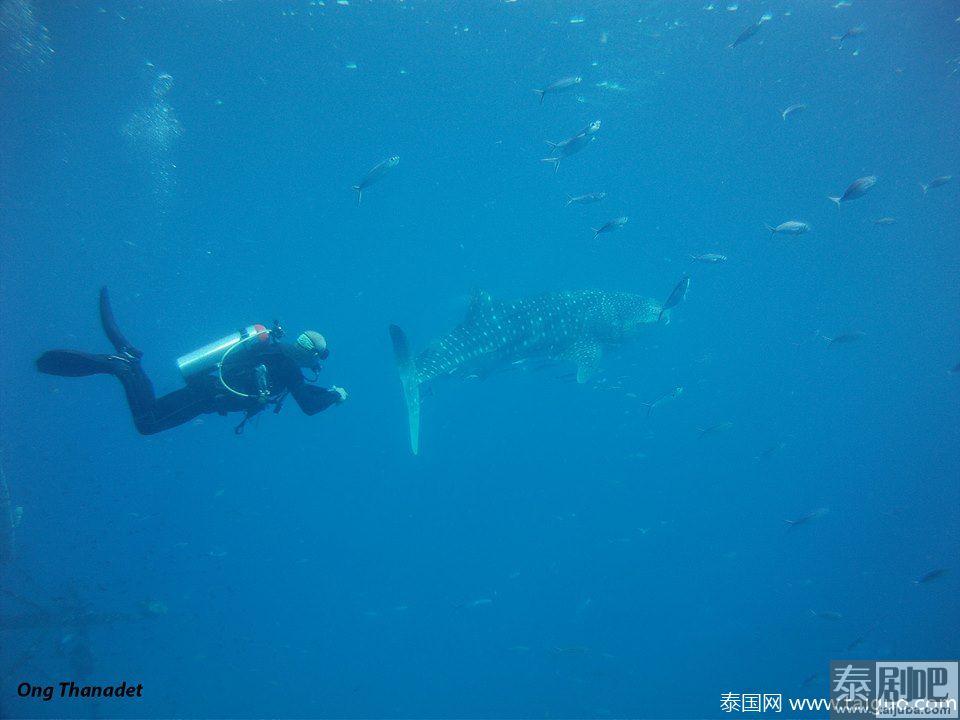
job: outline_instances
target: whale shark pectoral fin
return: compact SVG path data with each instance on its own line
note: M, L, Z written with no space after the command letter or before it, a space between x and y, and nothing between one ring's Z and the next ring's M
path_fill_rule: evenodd
M416 368L410 353L406 336L402 329L395 325L390 325L389 330L407 409L411 450L415 456L419 453L420 405L420 387L417 378Z
M602 354L602 349L599 343L592 339L580 339L563 355L567 359L573 361L577 368L576 377L578 383L582 384L586 382L595 374L599 367Z

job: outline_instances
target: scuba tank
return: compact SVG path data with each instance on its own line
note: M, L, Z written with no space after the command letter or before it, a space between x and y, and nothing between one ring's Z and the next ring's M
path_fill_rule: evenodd
M248 353L258 345L269 342L271 334L277 332L259 324L252 324L239 331L232 333L191 352L177 358L177 366L185 380L189 381L193 378L221 368L228 356L234 360L239 359L243 354Z

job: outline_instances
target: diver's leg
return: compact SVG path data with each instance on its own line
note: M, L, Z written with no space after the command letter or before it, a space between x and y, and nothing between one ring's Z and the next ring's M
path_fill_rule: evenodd
M142 434L149 435L180 425L202 414L214 411L213 404L213 393L205 386L188 386L156 399L152 384L144 371L140 362L127 356L114 356L90 354L77 351L55 350L43 353L36 362L39 371L48 374L69 377L77 377L101 374L113 374L122 384L136 429Z
M100 291L99 305L101 321L104 330L108 338L115 348L117 352L138 359L142 357L142 352L137 349L126 339L117 326L110 303L108 291L106 287L102 287Z
M160 432L183 424L203 414L212 412L212 398L201 388L189 385L161 397L157 399L153 407L152 432Z
M183 424L202 414L212 412L212 396L205 386L189 385L156 399L153 387L138 360L125 360L116 374L123 385L136 429L143 435L151 435Z

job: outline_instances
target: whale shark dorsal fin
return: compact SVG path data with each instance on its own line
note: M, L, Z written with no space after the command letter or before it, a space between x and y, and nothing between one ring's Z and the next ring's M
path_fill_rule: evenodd
M588 381L598 370L602 354L602 349L599 343L591 338L585 338L577 341L564 355L565 358L573 361L577 368L576 378L578 383L582 384Z
M465 319L466 322L472 321L481 316L492 306L493 300L489 292L476 287L472 293Z

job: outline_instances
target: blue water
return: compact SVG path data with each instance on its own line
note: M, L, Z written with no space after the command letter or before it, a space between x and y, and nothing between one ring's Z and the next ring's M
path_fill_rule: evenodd
M720 717L723 691L825 697L830 658L941 659L960 655L960 452L958 309L960 193L957 179L924 195L918 183L960 172L960 38L956 2L743 2L732 12L723 3L495 2L72 3L5 0L0 107L0 459L14 505L23 508L14 561L0 567L0 712L9 717ZM156 436L138 437L115 379L40 376L31 362L51 346L108 352L95 309L99 286L109 285L116 313L161 393L180 387L175 357L243 325L281 318L288 330L320 329L332 348L321 381L348 389L348 403L308 418L292 404L234 436L235 419L213 415ZM669 325L652 325L583 386L566 379L567 367L439 384L424 402L421 455L413 458L386 326L399 323L419 349L460 321L474 287L501 298L592 288L665 298L685 271L692 287ZM17 698L17 685L142 682L142 699L98 702ZM560 141L600 118L597 140L552 171L545 140ZM350 188L375 164L396 153L401 164L357 200ZM827 198L866 174L879 178L869 194L836 208ZM577 90L538 101L532 90L571 73L584 77ZM809 234L770 237L763 224L805 220ZM34 612L34 602L47 610L43 627L17 630L10 619ZM78 607L124 619L71 628ZM630 223L594 242L590 228L622 214ZM564 207L564 195L606 191L603 203ZM725 47L768 10L774 16L738 48ZM649 413L642 406L680 385L685 392ZM724 264L690 264L689 254L727 254ZM818 517L791 529L783 522L823 508ZM865 31L840 45L830 38L858 25ZM937 567L948 572L927 584L912 581ZM728 422L729 429L700 438L697 429ZM796 102L808 108L783 120L779 112ZM848 345L823 339L864 332Z

